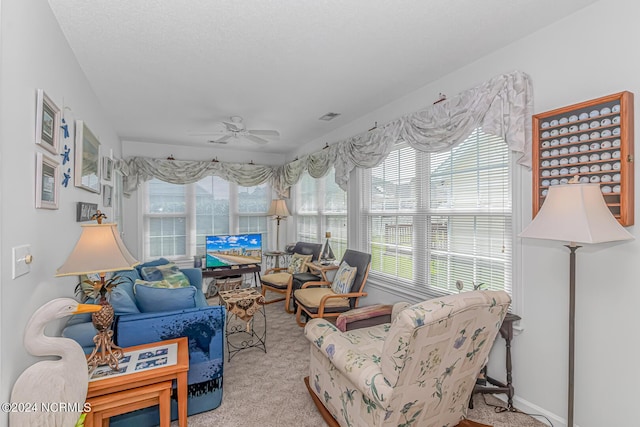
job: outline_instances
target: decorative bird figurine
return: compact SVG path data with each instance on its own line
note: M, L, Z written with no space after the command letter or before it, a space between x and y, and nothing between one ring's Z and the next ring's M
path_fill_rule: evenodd
M81 304L71 298L57 298L43 305L33 314L25 329L24 336L24 345L28 352L36 356L58 356L59 360L46 360L35 363L24 371L15 382L11 395L11 401L18 409L20 404L29 404L33 410L29 412L15 411L10 412L9 419L11 427L65 427L74 426L81 414L86 398L88 383L88 374L86 357L80 345L75 341L67 338L46 336L44 333L45 327L49 321L75 314L100 311L101 305ZM47 404L55 409L47 411ZM60 404L66 405L63 411Z

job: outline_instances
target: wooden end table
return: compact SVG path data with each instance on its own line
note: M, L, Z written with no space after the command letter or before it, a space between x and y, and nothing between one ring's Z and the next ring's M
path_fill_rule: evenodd
M505 360L506 378L506 384L487 375L486 378L488 385L482 385L476 384L472 393L469 404L469 408L473 410L473 395L478 393L485 394L501 394L503 393L507 395L507 410L514 411L513 402L513 398L515 393L512 381L512 369L511 346L511 342L513 338L513 323L521 319L521 317L511 313L507 313L499 330L500 335L504 338L505 342L506 362ZM486 374L486 365L484 368Z
M172 381L176 380L179 427L187 427L187 373L189 369L188 340L185 336L180 338L124 348L125 358L119 362L119 371L113 371L107 366L99 366L90 377L86 401L92 408L85 418L85 426L102 425L109 417L158 404L160 408L160 426L170 425L170 394Z
M307 262L306 264L310 270L321 274L323 281L329 281L327 278L326 273L331 271L338 270L339 266L334 263L327 264L323 264L316 262Z

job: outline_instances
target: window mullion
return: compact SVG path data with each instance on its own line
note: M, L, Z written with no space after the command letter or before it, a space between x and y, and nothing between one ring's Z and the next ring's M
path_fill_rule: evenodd
M187 256L194 256L196 253L196 197L195 184L186 185L186 220L187 240L186 245L188 249L187 252Z

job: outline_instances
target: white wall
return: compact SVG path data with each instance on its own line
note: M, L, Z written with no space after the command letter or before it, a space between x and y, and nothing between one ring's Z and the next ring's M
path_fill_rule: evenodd
M0 111L0 218L0 256L0 338L1 382L0 401L8 401L13 383L22 371L37 360L25 351L22 344L22 335L28 319L38 307L56 297L73 295L76 278L54 278L55 271L65 260L80 235L79 223L75 222L75 206L78 201L101 203L101 196L74 187L72 181L68 188L60 188L59 210L35 209L35 155L40 149L34 142L36 90L42 87L59 107L68 107L64 114L68 122L78 119L84 120L101 141L107 152L112 148L115 156L120 154L119 141L115 133L77 63L46 1L40 0L3 0L0 4ZM12 275L11 247L30 243L34 259L30 273L13 280ZM61 321L52 325L50 333L59 332ZM8 417L4 413L0 417L0 425L7 425ZM61 142L72 144L72 137Z
M602 0L532 35L477 61L306 146L293 156L317 150L327 141L336 141L366 130L375 121L383 123L431 104L441 92L451 96L500 74L516 70L524 71L532 77L536 113L626 90L640 97L640 58L637 54L637 43L640 38L640 3L630 0ZM640 286L634 278L640 276L640 240L631 242L584 247L578 251L577 278L575 423L582 427L594 427L626 425L634 418L640 375L636 360L640 350L640 339L635 328L637 305L640 300ZM524 331L513 341L514 381L519 404L551 415L554 425L562 425L566 415L568 331L568 251L560 242L519 240L522 251L521 274L514 283L520 290ZM520 187L515 189L522 225L527 225L531 218L531 175L525 170ZM371 288L372 294L363 304L368 304L392 298L380 291ZM491 363L491 374L501 378L501 356L496 354L499 363ZM499 340L493 354L502 350L503 341ZM628 227L629 231L639 238L637 227ZM640 118L640 109L636 107L635 122ZM635 197L639 201L640 192L636 188Z

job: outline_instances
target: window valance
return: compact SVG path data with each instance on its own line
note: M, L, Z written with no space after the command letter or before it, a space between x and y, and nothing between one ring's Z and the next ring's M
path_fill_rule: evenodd
M140 184L150 179L157 178L170 183L185 184L196 182L206 176L215 175L243 186L253 186L269 181L280 197L288 197L289 188L297 183L305 170L314 178L322 177L334 166L336 183L346 191L350 172L355 168L372 168L384 160L397 142L404 141L416 150L427 152L437 152L449 149L462 142L476 127L482 127L485 132L500 136L505 140L509 148L519 155L517 163L526 167L531 168L531 117L533 110L533 92L530 78L524 73L518 71L495 77L479 86L465 91L454 97L416 112L401 117L377 128L335 143L326 148L281 166L268 166L223 162L170 160L135 157L117 162L116 167L124 174L124 192L129 193L135 191Z

